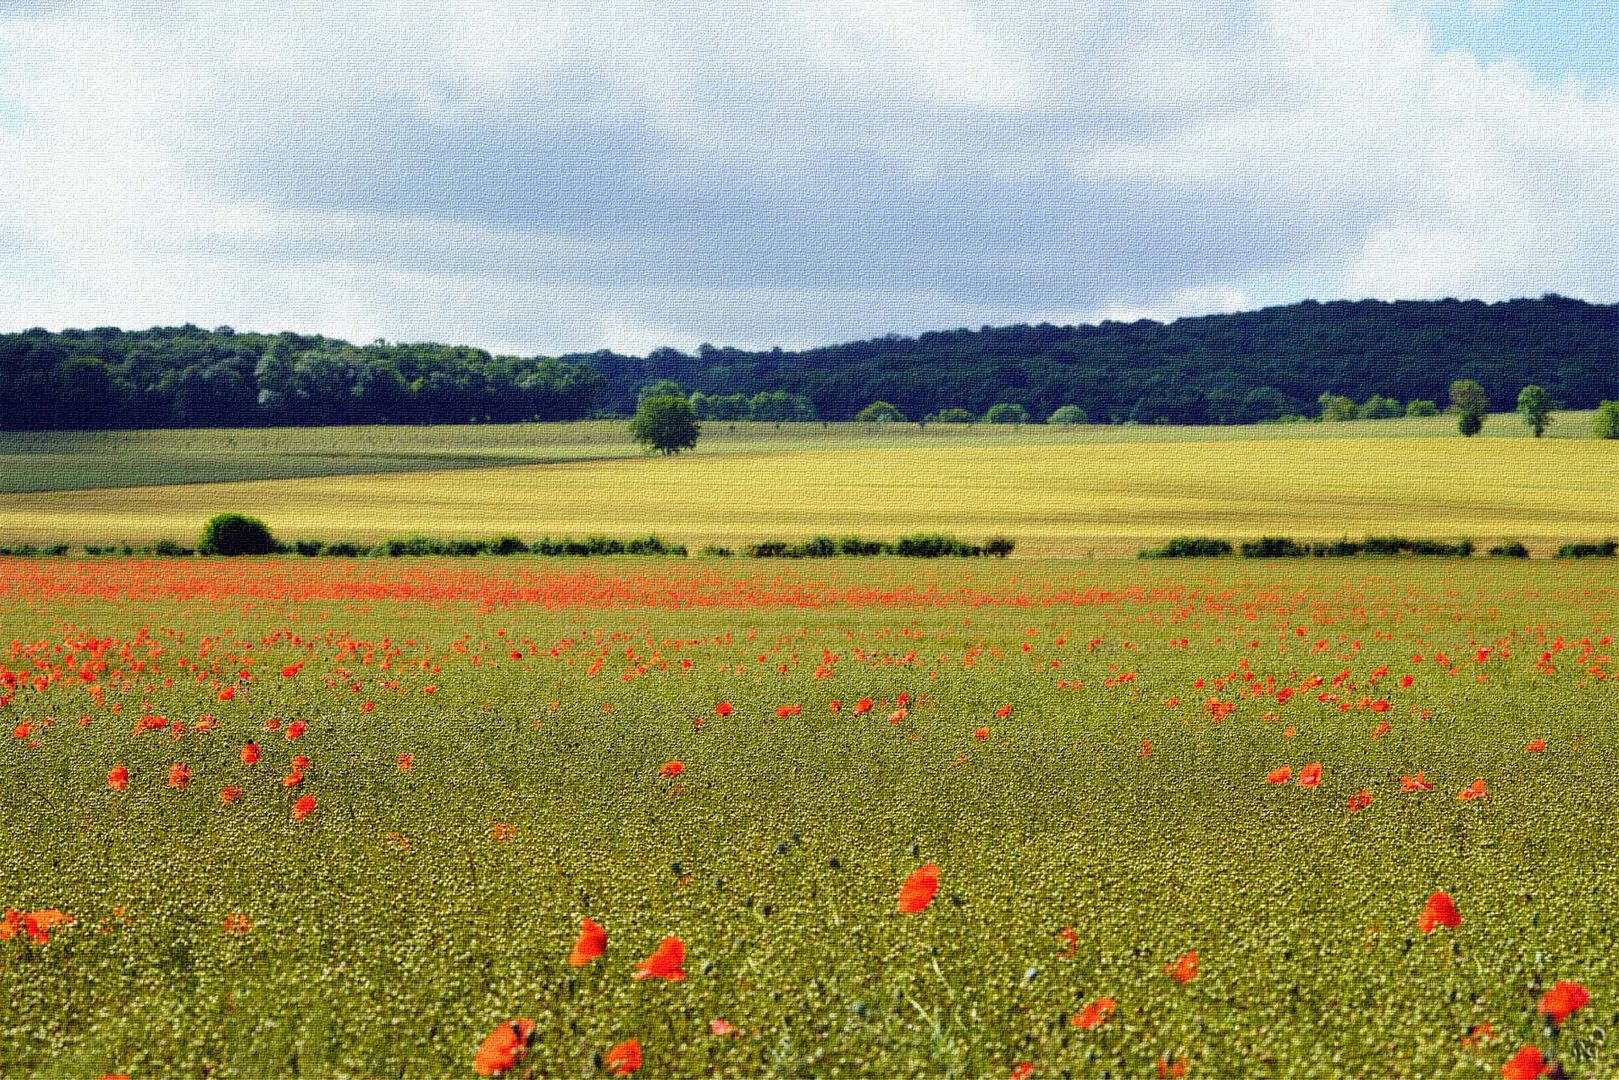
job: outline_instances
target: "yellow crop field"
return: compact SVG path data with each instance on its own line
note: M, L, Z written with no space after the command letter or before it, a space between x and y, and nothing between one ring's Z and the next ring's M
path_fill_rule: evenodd
M226 509L263 517L282 538L374 540L413 533L447 536L632 535L653 531L694 546L853 533L882 539L924 530L949 531L971 540L1002 533L1019 541L1019 554L1058 556L1125 555L1174 535L1205 534L1237 539L1269 534L1318 539L1392 533L1418 537L1522 540L1539 554L1563 541L1619 534L1619 445L1586 439L1364 438L1358 432L1340 437L1094 442L779 449L451 470L11 494L0 496L0 541L193 541L206 517Z

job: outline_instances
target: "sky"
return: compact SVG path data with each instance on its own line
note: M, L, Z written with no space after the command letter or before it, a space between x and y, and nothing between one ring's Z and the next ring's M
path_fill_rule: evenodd
M1176 318L1308 299L1565 296L1619 298L1619 0L718 0L672 5L663 0L227 0L0 0L0 329L180 324L473 344L522 355L711 344L786 347L983 324Z

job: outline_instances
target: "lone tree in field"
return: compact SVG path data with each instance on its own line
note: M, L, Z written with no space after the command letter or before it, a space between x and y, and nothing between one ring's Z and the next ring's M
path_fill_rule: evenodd
M673 455L683 449L695 448L701 428L687 397L670 394L662 394L642 397L630 425L630 432L637 441L666 455Z
M261 520L235 513L216 515L206 523L197 547L199 554L227 556L271 554L276 551L278 546L266 524Z
M1488 400L1481 385L1474 380L1460 379L1452 382L1450 389L1450 403L1458 418L1458 429L1463 436L1472 437L1481 431L1488 406Z
M1530 427L1537 438L1541 437L1549 422L1552 409L1552 398L1545 388L1535 385L1528 385L1521 390L1517 403L1517 409L1525 424Z

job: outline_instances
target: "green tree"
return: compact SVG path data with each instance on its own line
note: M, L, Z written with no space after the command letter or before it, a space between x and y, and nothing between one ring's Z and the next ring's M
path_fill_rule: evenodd
M991 406L984 416L985 423L996 424L1025 424L1030 422L1030 414L1022 404L1003 402Z
M813 404L807 396L778 390L763 392L755 395L749 400L748 417L755 421L782 422L786 421L805 422L817 420Z
M1077 405L1067 404L1057 408L1047 419L1047 424L1064 425L1072 425L1085 424L1089 422L1089 418L1083 409Z
M271 554L277 550L277 545L268 526L262 520L235 513L226 513L215 516L207 522L201 535L197 549L200 554L227 556Z
M906 418L902 412L895 406L885 401L876 401L866 407L856 414L854 419L859 422L878 422L882 423L899 422L905 422Z
M959 407L948 407L926 417L927 422L950 423L972 423L975 419L974 415L967 409Z
M1477 435L1482 428L1488 405L1488 400L1481 385L1473 380L1459 379L1452 382L1450 389L1451 408L1458 416L1458 429L1464 437Z
M1619 439L1619 401L1602 401L1599 405L1593 421L1592 431L1593 437L1601 439Z
M637 401L639 402L649 397L662 396L670 396L687 397L686 393L678 383L669 379L660 379L642 387L638 393Z
M1432 400L1414 399L1407 403L1405 415L1412 418L1429 417L1435 417L1439 415L1439 410L1436 402Z
M673 455L683 449L695 448L701 428L687 398L676 393L642 397L630 425L630 434L639 442L666 455Z
M1345 396L1324 391L1318 398L1318 403L1321 407L1321 420L1325 422L1346 422L1356 419L1356 406L1353 400Z
M1530 427L1537 438L1541 437L1549 422L1552 409L1552 400L1549 392L1543 387L1536 385L1527 385L1521 390L1517 403L1517 409L1525 424Z
M1395 399L1374 394L1358 407L1356 415L1358 419L1367 420L1392 419L1404 415L1405 410L1401 403Z

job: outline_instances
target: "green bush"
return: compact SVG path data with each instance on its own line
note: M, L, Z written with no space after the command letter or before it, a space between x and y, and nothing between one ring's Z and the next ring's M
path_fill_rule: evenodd
M197 547L199 554L216 556L262 555L274 553L277 549L277 544L268 526L261 520L235 513L218 514L206 523Z
M302 540L295 540L292 544L292 550L302 557L315 557L320 555L326 546L322 541L306 539Z
M985 423L996 424L1025 424L1030 422L1030 415L1024 406L1018 403L1003 402L992 405L984 416Z
M1619 551L1619 542L1608 540L1600 542L1585 542L1566 544L1560 547L1556 557L1577 559L1590 558L1614 558Z
M1619 439L1619 401L1602 401L1599 405L1593 420L1592 433L1594 438L1603 439Z
M1203 537L1177 537L1166 542L1161 548L1144 550L1139 553L1139 558L1194 558L1227 557L1233 553L1233 548L1230 542L1222 539Z
M1267 558L1302 557L1310 554L1309 549L1290 538L1280 537L1263 537L1256 540L1243 542L1240 546L1240 552L1243 558Z
M1316 542L1311 544L1311 554L1316 557L1327 557L1334 558L1355 557L1362 553L1365 545L1346 538L1328 542Z
M1412 418L1436 417L1441 414L1436 401L1419 399L1413 399L1407 403L1405 415Z
M1051 413L1047 420L1047 424L1058 425L1076 425L1088 423L1089 418L1084 410L1076 405L1069 404L1058 407Z
M168 539L164 539L156 542L152 547L152 554L162 557L181 557L193 554L192 550L187 548L175 541ZM229 552L221 551L213 554L260 554L269 552L250 551L242 552ZM276 550L272 545L270 552ZM203 552L203 554L210 554L210 552Z
M1492 557L1521 558L1529 558L1529 552L1526 546L1520 542L1513 541L1491 547L1488 551L1488 555Z
M514 536L506 535L495 539L490 546L490 550L494 555L507 556L528 553L528 546L519 538Z
M998 558L1005 558L1011 554L1015 548L1016 544L1015 540L1002 536L996 536L987 540L983 547L984 554Z

